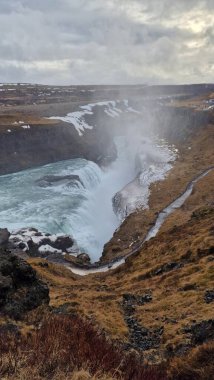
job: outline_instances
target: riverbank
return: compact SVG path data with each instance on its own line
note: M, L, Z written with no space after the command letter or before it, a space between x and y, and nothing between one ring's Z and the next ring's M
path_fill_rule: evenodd
M149 210L139 210L129 215L119 228L114 234L112 239L105 245L101 262L107 262L115 258L128 253L130 248L128 245L137 243L144 240L146 234L155 221L157 213L162 209L163 209L181 194L191 179L198 175L204 170L213 164L214 160L213 153L214 135L213 124L208 124L192 132L188 138L180 143L178 142L176 146L178 150L178 156L173 166L164 181L160 181L150 185Z
M130 247L130 251L125 255L127 256L118 257L114 260L111 261L106 264L82 265L75 265L67 266L72 272L81 276L85 276L90 274L101 273L116 269L117 268L126 263L126 260L131 257L138 254L143 247L143 244L151 239L156 236L167 218L176 210L183 206L184 203L191 194L194 189L195 184L211 172L214 168L214 166L211 166L197 176L190 182L188 184L186 188L182 194L158 213L156 220L153 226L149 230L146 235L143 241L138 242L136 245L134 244Z

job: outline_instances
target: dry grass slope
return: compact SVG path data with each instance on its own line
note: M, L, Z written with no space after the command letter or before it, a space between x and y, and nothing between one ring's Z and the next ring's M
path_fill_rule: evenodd
M184 332L184 328L196 322L213 319L213 303L205 303L204 296L206 291L214 288L214 266L213 258L214 236L213 186L214 172L210 174L199 182L190 198L186 201L183 207L170 217L171 221L167 221L156 238L147 243L136 257L130 258L125 265L107 274L100 274L92 275L82 278L74 275L67 269L50 263L45 268L41 263L42 259L30 259L31 263L43 279L47 281L50 289L51 305L56 308L65 307L66 312L71 313L75 312L90 318L98 328L103 329L111 338L124 342L130 342L130 333L126 323L122 303L124 294L130 294L134 296L141 296L146 293L151 293L152 301L144 305L134 305L134 317L141 326L150 330L164 328L160 341L160 346L154 351L147 350L143 353L149 361L160 362L170 349L176 354L178 347L191 345L191 337Z
M34 380L51 379L59 380L70 379L76 380L99 379L150 380L164 380L162 369L144 367L139 357L133 354L124 354L120 348L114 345L101 333L94 329L91 323L83 320L76 316L71 317L67 316L53 315L48 315L39 330L25 337L4 332L0 334L0 375L1 379L19 379L26 380L30 378Z

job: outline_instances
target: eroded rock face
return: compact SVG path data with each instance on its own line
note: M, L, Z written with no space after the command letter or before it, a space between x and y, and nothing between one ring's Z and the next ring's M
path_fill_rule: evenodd
M35 271L26 261L2 249L0 251L0 313L5 314L14 319L19 319L23 316L25 312L29 311L43 304L49 304L49 290L47 285L38 278Z

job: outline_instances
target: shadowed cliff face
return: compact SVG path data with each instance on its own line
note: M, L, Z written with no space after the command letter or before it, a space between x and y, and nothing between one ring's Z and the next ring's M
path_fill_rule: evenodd
M45 95L47 91L40 86L31 87L25 86L14 86L13 97L9 97L6 90L1 94L0 117L0 174L5 174L49 163L72 158L84 158L103 165L115 160L117 154L113 139L115 135L127 135L132 138L135 130L137 134L154 133L173 142L184 139L190 134L192 130L207 122L210 114L183 107L174 107L170 100L182 97L190 97L197 93L204 94L205 91L212 90L212 85L201 85L197 86L156 86L150 87L140 86L114 87L109 86L91 89L84 89L84 93L77 87L70 93L68 88L54 89L54 94ZM78 113L85 112L84 120L91 129L85 129L83 135L79 134L72 123L56 120L48 120L43 117L58 117L65 118L69 112ZM29 125L29 129L19 124L21 120Z
M79 136L74 127L63 122L58 121L54 124L47 124L31 125L29 130L18 127L12 129L10 133L8 131L10 127L6 126L3 131L1 127L0 150L0 174L5 174L53 162L74 158L84 158L95 162L101 165L105 165L115 159L117 155L116 148L113 139L114 135L130 133L133 126L141 133L145 129L149 129L174 143L187 137L196 129L205 124L210 116L204 112L195 112L191 110L182 109L157 107L153 112L146 111L141 114L132 116L128 114L120 118L119 122L106 117L98 112L90 122L95 124L94 128L90 130L85 130L83 136Z
M16 129L9 133L1 133L0 146L0 173L5 174L53 162L74 158L84 158L98 163L105 163L105 160L113 160L116 156L116 149L113 142L105 131L101 133L96 133L96 131L86 131L86 136L81 139L77 134L75 130L64 123L58 123L55 125L41 125L31 126L30 130Z

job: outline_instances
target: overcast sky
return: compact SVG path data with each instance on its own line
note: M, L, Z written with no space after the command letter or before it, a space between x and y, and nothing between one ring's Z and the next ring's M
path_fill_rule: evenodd
M214 82L214 0L0 0L0 82L30 82L54 84L79 84L164 83L185 83Z

